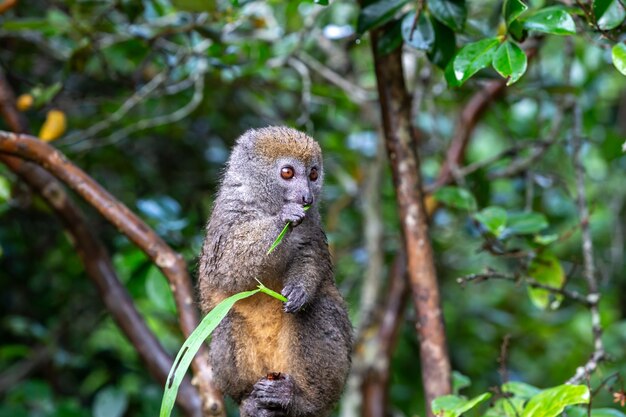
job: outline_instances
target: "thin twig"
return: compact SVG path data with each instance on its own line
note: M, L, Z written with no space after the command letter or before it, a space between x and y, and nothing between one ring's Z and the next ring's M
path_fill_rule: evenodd
M342 89L350 100L357 104L361 104L372 101L376 99L375 93L369 91L353 83L329 68L305 52L301 51L297 54L296 58L300 60L310 68L331 83Z
M483 273L471 274L457 278L457 283L464 285L469 282L479 282L486 281L490 279L496 279L508 281L516 283L521 283L534 288L545 290L583 304L588 307L593 300L575 291L564 288L553 287L539 282L531 277L505 273L496 271L489 268Z
M589 307L591 319L593 342L593 352L586 364L578 368L574 376L567 381L572 384L582 381L586 376L591 374L606 357L602 339L603 327L602 329L599 305L601 295L598 290L593 251L593 244L590 227L590 217L586 194L584 177L585 173L580 154L582 146L582 111L579 103L575 103L574 108L574 115L572 137L572 146L573 150L572 157L575 171L577 202L581 228L583 260L584 264L584 276L587 283L589 293L587 298L593 301Z
M552 145L558 141L561 132L564 119L564 113L569 106L565 104L560 104L557 108L552 124L545 140L538 142L536 146L534 146L529 156L521 159L517 159L508 164L506 168L498 171L487 174L489 179L493 179L511 177L518 175L524 172L545 154L545 151Z
M506 334L504 337L501 345L500 354L498 358L499 370L500 377L501 381L501 384L505 384L509 381L509 377L507 367L507 361L509 345L511 337L511 334Z
M290 57L287 62L300 76L302 88L301 89L301 96L302 110L300 115L295 122L298 125L310 124L311 89L311 79L308 67L301 61L292 57Z

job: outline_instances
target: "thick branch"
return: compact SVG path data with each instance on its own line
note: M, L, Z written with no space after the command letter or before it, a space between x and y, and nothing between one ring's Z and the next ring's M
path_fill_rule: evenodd
M198 313L194 305L191 283L184 260L181 255L175 252L151 229L124 205L118 201L78 167L74 165L61 153L47 144L31 136L0 131L0 153L12 155L32 161L45 168L79 194L149 256L152 261L160 268L170 283L178 310L180 326L185 337L189 336L199 322ZM203 411L209 415L223 415L224 409L221 395L212 384L212 371L208 364L206 347L203 347L193 362L194 381L203 397Z
M150 330L136 309L130 296L117 277L106 249L91 231L80 210L67 195L61 184L44 169L32 163L6 155L0 155L0 161L6 165L47 202L61 220L72 237L73 242L89 276L96 286L107 309L123 332L136 349L151 375L164 385L173 362ZM15 97L2 72L0 72L0 112L7 123L13 130L20 132L28 130L25 122L15 107ZM177 402L188 416L201 416L200 397L187 378L181 386Z
M490 82L483 88L474 94L462 110L456 125L452 140L446 154L446 160L440 170L439 175L435 183L430 186L428 190L436 189L453 181L455 177L455 172L462 162L470 139L475 127L490 104L502 94L506 86L506 79L499 79Z
M408 263L408 275L413 296L413 301L417 314L417 329L419 336L422 377L427 405L427 416L433 416L429 403L436 397L450 392L450 377L451 373L432 247L429 239L427 218L423 202L419 161L415 151L417 142L416 133L411 124L410 109L410 100L405 87L400 48L387 55L380 55L377 46L381 31L375 30L371 32L372 44L382 118L387 150L391 165Z

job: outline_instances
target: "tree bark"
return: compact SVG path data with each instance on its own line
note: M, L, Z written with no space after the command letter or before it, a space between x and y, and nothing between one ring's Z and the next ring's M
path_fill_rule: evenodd
M430 405L434 398L451 392L451 372L447 349L443 318L432 248L429 238L427 218L423 202L421 174L417 152L417 133L410 123L411 106L410 99L405 86L400 47L386 56L381 54L376 50L382 28L370 31L384 133L399 209L402 232L407 255L408 276L412 294L412 299L417 315L417 330L419 337L422 378L427 406L427 416L433 416Z

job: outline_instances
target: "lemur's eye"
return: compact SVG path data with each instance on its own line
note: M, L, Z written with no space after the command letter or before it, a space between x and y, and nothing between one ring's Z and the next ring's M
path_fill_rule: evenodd
M318 179L318 172L317 168L312 168L309 175L309 179L314 182L315 181Z
M293 167L289 166L285 166L281 168L281 170L280 174L283 179L288 180L293 178L295 174Z

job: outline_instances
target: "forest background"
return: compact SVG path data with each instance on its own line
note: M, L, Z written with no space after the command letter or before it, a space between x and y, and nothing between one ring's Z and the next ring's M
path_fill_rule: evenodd
M337 416L423 415L431 398L451 391L458 395L442 406L450 415L519 416L539 390L573 382L590 389L564 405L591 401L591 408L569 406L566 415L624 416L626 355L625 201L623 144L626 137L626 10L623 1L467 1L455 0L317 1L76 0L40 1L5 0L0 6L0 129L33 134L40 139L0 132L0 403L0 416L155 416L171 359L197 321L193 288L203 231L222 168L234 139L248 128L287 124L315 136L324 149L326 178L322 215L334 259L337 283L346 298L358 338L351 375ZM201 394L187 382L181 389L179 414L198 415L200 396L222 410L201 355L193 367ZM446 341L436 325L440 305L443 309ZM436 361L428 360L428 346L445 355ZM237 415L232 403L225 402L228 415Z

